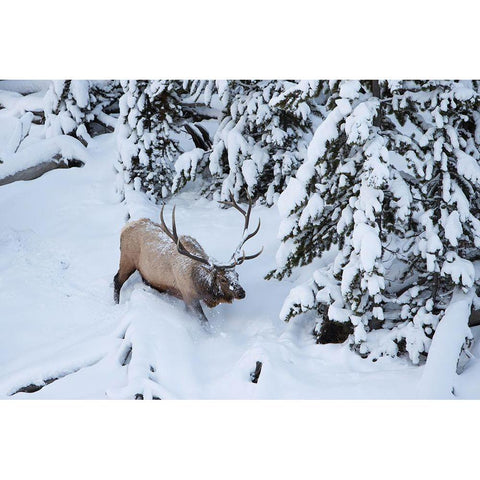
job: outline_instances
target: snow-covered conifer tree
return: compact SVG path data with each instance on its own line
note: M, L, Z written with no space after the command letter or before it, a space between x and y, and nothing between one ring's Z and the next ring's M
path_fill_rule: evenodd
M272 205L306 154L307 139L311 132L312 116L316 113L314 100L320 93L323 82L314 82L231 80L233 81L191 81L190 91L195 97L206 104L221 108L220 124L214 135L212 150L208 159L208 168L214 179L210 187L220 198L227 198L232 191L238 197L246 187L250 194L264 199L268 205ZM207 164L204 158L199 168L204 169Z
M311 263L330 251L336 254L334 261L318 268L309 282L292 290L280 314L286 320L300 313L313 309L319 313L319 336L329 337L332 323L338 322L341 340L345 339L345 332L351 331L350 342L363 355L371 354L375 358L383 354L396 355L406 350L414 363L418 363L421 355L427 353L433 334L456 284L466 289L474 284L474 269L472 263L479 240L479 207L478 182L480 178L477 125L478 93L473 82L370 82L345 81L332 83L327 116L316 131L308 150L308 157L279 199L278 205L283 219L280 230L283 243L277 255L278 269L270 275L280 278L290 274L293 268Z
M119 100L123 93L123 89L119 80L92 80L90 83L90 91L92 111L93 117L92 122L97 122L109 131L114 129L119 113ZM91 136L95 134L97 130L93 124L88 126L88 130Z
M316 131L308 150L308 159L300 168L280 197L278 204L283 218L281 233L285 243L279 253L279 261L283 265L276 275L278 279L289 273L294 266L307 264L334 246L338 246L339 250L334 262L328 269L328 276L335 295L328 313L328 320L353 324L355 343L362 354L366 353L365 339L369 321L376 319L383 320L383 311L380 305L380 300L385 283L382 256L382 221L385 186L389 178L389 158L384 139L373 122L379 107L379 98L373 97L370 82L344 81L332 83L328 115ZM310 298L305 305L294 300L282 312L286 320L307 308L317 307L318 298ZM317 295L321 286L319 278L311 284L311 295Z
M49 90L46 95L44 101L46 138L64 134L72 136L79 139L85 144L90 137L86 128L86 124L93 119L90 92L90 81L86 80L56 80L51 82Z
M480 100L477 83L466 81L413 81L395 83L392 88L390 127L398 131L395 147L399 162L404 162L401 168L402 185L397 193L398 201L410 208L409 225L401 236L401 254L403 266L394 282L401 287L395 291L397 304L401 309L401 317L404 321L394 327L390 336L397 343L402 341L413 362L419 362L419 355L427 353L435 329L449 303L456 285L466 290L474 285L475 277L473 261L479 258L478 251L480 244L480 194L479 114ZM408 189L410 194L402 195Z
M95 106L99 105L101 106L101 110L107 113L118 112L119 105L118 104L119 99L123 93L123 89L120 80L90 80L90 94L94 97L93 102Z
M151 81L141 80L122 81L124 93L120 100L120 114L117 128L120 156L120 160L126 174L125 179L126 183L133 183L134 188L144 190L152 199L163 198L169 195L171 191L175 160L181 152L179 148L177 135L180 130L180 125L183 114L179 93L181 89L181 82L160 80Z

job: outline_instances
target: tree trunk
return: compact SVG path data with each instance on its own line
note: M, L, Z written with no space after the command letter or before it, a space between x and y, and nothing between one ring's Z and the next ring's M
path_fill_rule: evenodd
M379 82L378 80L372 80L372 92L373 96L379 98L377 99L381 100L381 94ZM381 127L382 115L382 111L381 102L378 109L377 114L373 120L373 124L374 126L379 128Z

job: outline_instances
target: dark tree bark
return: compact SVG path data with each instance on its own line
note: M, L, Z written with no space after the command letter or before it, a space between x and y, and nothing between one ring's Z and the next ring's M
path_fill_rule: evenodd
M372 94L380 100L381 100L381 92L379 82L378 80L372 80ZM381 127L382 115L382 107L380 102L379 108L377 114L373 120L373 125L379 128Z

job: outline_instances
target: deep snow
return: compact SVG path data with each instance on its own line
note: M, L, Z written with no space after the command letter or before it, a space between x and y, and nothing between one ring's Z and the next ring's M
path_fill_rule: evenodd
M184 310L183 303L144 285L136 273L123 288L120 305L114 305L112 279L118 267L120 231L129 215L134 219L147 216L158 220L159 207L149 202L144 195L127 190L125 201L116 190L118 179L113 165L117 155L114 135L103 135L92 140L88 148L89 157L84 167L52 171L33 181L18 182L0 187L0 375L0 396L7 398L98 398L132 398L137 394L165 399L237 398L241 399L418 398L423 370L402 359L382 358L373 363L351 352L347 345L316 345L310 333L314 324L307 318L297 318L286 324L279 320L280 309L296 278L281 282L263 280L263 276L275 266L275 254L279 245L277 234L280 218L276 208L255 207L251 225L261 216L262 229L248 247L252 252L265 245L264 254L238 268L241 283L248 294L244 300L204 311L210 320L210 329L204 328ZM232 209L222 209L214 202L197 198L193 192L185 191L166 204L166 219L175 202L178 232L194 236L209 254L220 260L227 260L238 242L242 226L240 215ZM480 398L480 361L474 358L454 381L457 398ZM12 393L30 384L41 385L43 381L58 378L35 393ZM250 375L258 360L264 364L258 383L251 383ZM471 353L480 357L478 342Z

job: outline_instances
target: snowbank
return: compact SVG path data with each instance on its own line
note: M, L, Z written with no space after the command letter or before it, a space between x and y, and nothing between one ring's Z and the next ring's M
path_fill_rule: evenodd
M474 293L474 289L469 289L467 294L458 289L454 293L451 301L445 312L444 316L437 327L431 344L427 361L421 381L419 391L420 398L429 399L443 399L454 398L454 387L457 377L456 369L461 350L466 339L472 337L468 324Z
M280 216L277 209L255 206L252 212L252 225L261 217L262 227L252 242L252 252L264 244L265 249L260 257L238 267L241 283L247 294L244 300L206 310L211 329L205 331L195 318L186 313L182 302L153 290L142 283L138 274L134 274L123 287L120 305L114 305L112 279L118 267L120 233L129 213L132 218L146 217L158 219L160 207L150 202L143 193L125 189L126 204L114 189L117 175L112 167L118 155L112 134L93 138L86 151L91 160L81 169L58 170L30 182L17 182L0 188L0 247L4 254L0 258L0 329L8 335L0 336L0 398L40 399L87 398L133 398L137 395L167 399L291 399L418 398L417 388L423 369L399 358L379 358L375 363L362 359L345 345L317 345L312 335L312 323L295 317L287 324L277 317L293 283L264 280L264 275L274 267L279 241L276 237ZM178 231L194 236L207 252L221 260L229 258L241 235L243 225L239 213L189 192L183 192L165 206L167 218L176 203ZM460 398L480 398L480 386L471 379L476 371L469 368L456 379ZM11 393L30 384L45 385L35 393ZM257 383L253 383L251 375L259 361L263 366ZM308 297L309 291L297 291L298 298ZM68 145L62 145L64 155L68 153Z

